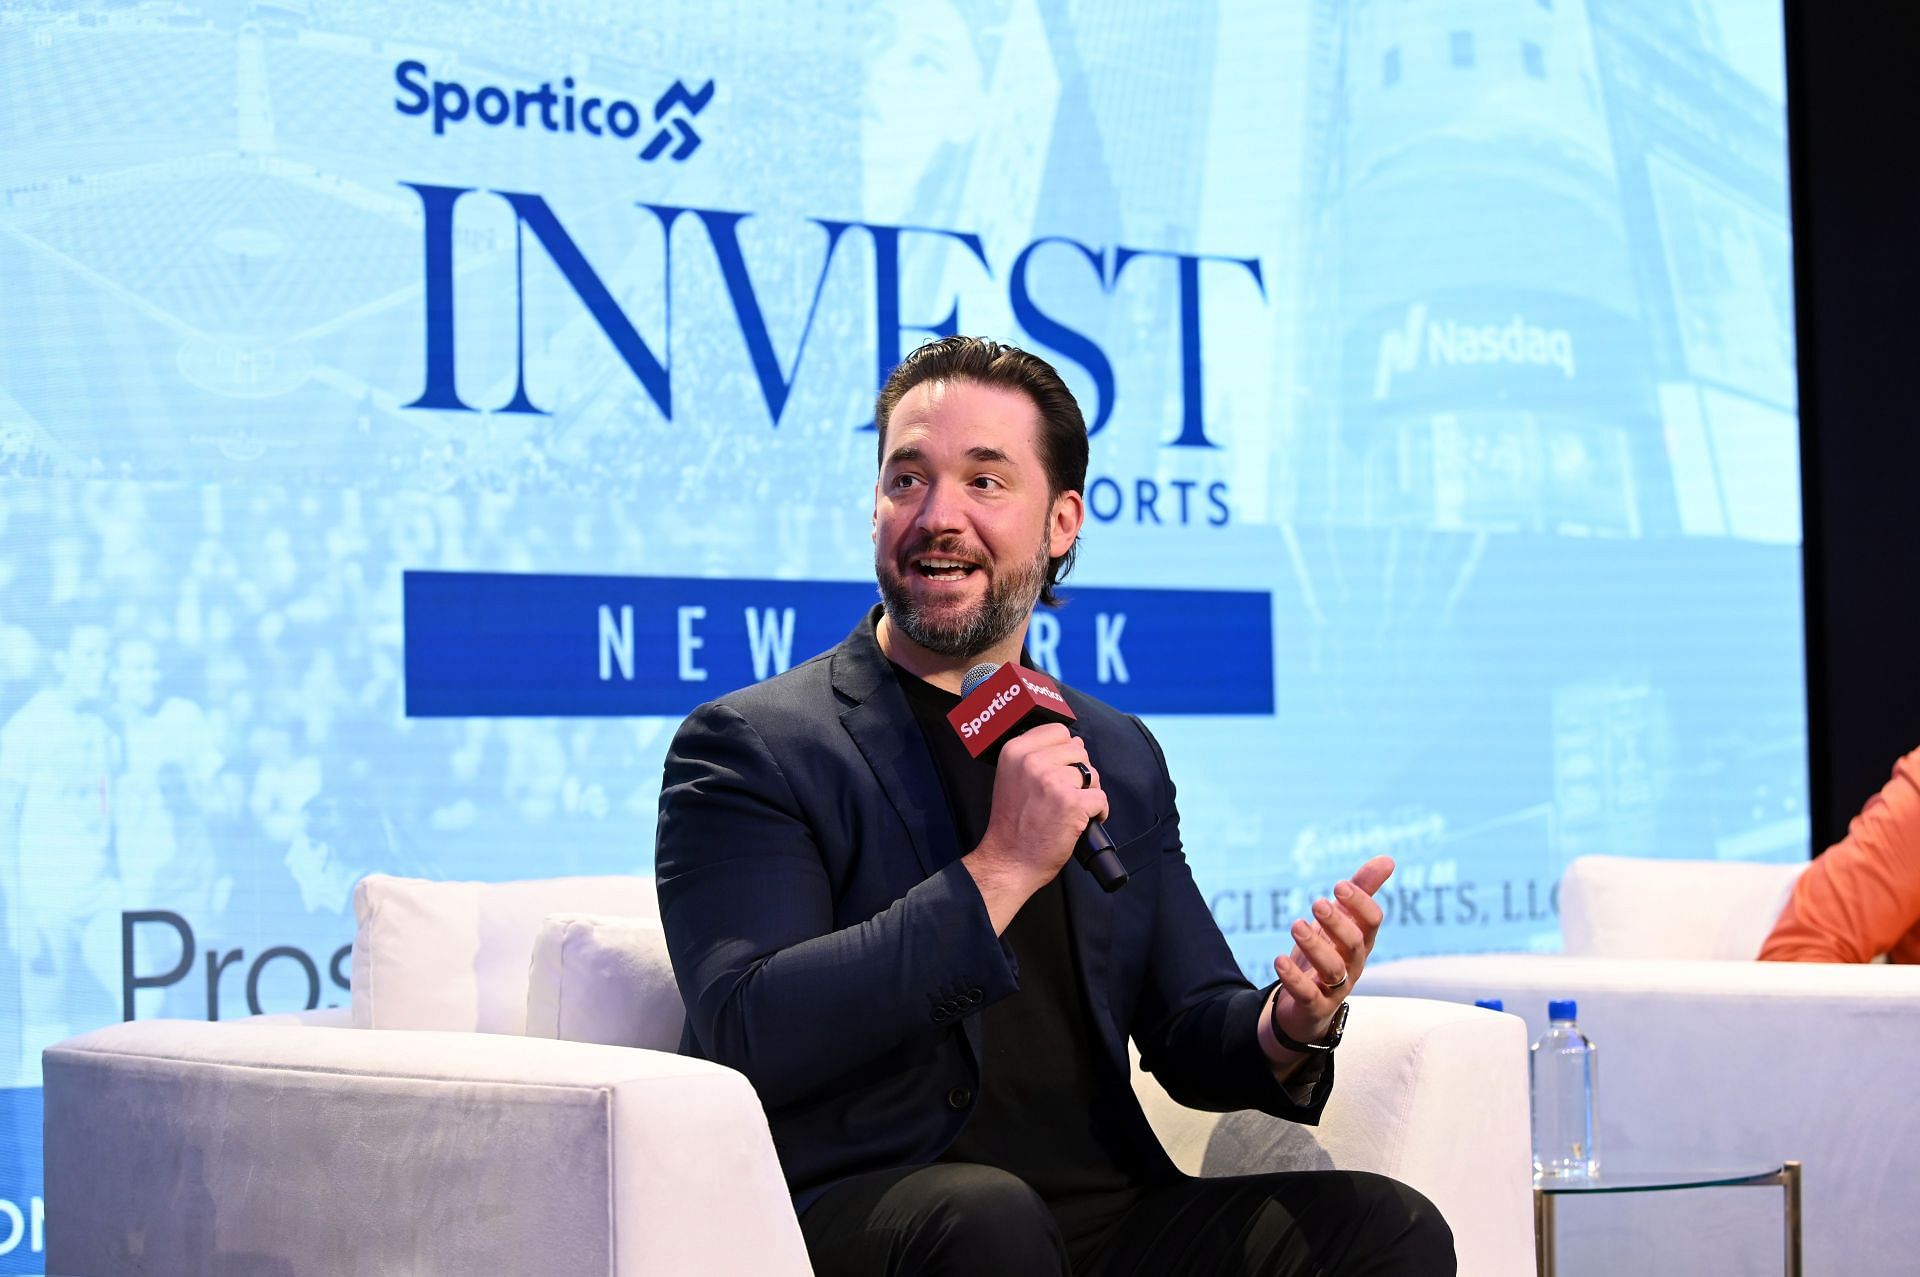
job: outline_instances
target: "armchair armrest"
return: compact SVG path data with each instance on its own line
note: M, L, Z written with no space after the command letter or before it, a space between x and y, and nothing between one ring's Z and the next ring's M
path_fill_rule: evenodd
M811 1271L759 1103L746 1079L717 1065L657 1052L500 1035L380 1031L278 1024L153 1021L116 1025L58 1044L43 1055L50 1271L485 1272L550 1272L804 1274Z
M1219 1114L1186 1110L1170 1100L1148 1074L1135 1070L1134 1088L1156 1133L1177 1165L1189 1174L1224 1175L1327 1168L1383 1173L1415 1187L1433 1201L1453 1229L1461 1273L1519 1276L1533 1272L1525 1029L1518 1018L1442 1002L1356 995L1337 1061L1337 1081L1319 1127L1296 1126L1253 1111Z

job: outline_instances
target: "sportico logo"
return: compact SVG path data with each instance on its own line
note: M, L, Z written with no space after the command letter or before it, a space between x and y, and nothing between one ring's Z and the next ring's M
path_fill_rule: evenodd
M1022 684L1034 695L1054 702L1063 707L1067 704L1062 696L1051 684L1044 682L1037 682L1023 673L1020 677Z
M993 698L978 715L962 724L960 729L963 737L970 738L976 735L1005 707L1021 695L1021 683L1015 683Z
M577 94L574 77L563 77L557 92L552 81L542 81L537 89L507 88L490 84L471 89L459 80L429 79L427 65L412 59L395 64L394 78L401 91L393 106L402 115L431 117L434 134L443 137L449 127L471 119L489 127L536 128L547 132L631 139L647 131L647 139L635 155L648 163L663 156L677 162L687 160L703 141L689 121L711 102L715 89L711 78L695 92L676 79L654 102L650 122L643 108L626 99Z

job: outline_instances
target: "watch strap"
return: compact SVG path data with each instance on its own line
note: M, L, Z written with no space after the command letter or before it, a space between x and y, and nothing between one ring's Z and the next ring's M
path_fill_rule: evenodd
M1337 1008L1325 1036L1319 1042L1309 1043L1298 1041L1285 1032L1277 1018L1277 998L1273 1001L1269 1019L1269 1026L1276 1040L1281 1046L1296 1052L1311 1054L1324 1054L1332 1052L1339 1044L1342 1038L1350 1004L1344 1002Z

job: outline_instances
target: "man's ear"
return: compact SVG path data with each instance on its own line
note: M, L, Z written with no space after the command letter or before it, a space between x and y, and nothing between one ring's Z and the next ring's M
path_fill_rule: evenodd
M1053 499L1049 517L1049 557L1058 558L1066 554L1077 538L1085 519L1084 499L1079 491L1069 490L1061 493Z
M877 479L874 488L873 502L870 517L870 540L877 545L878 506L880 495L879 481Z

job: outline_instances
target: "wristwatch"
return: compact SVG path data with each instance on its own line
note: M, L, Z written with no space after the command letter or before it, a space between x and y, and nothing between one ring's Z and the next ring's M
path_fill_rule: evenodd
M1277 1015L1278 1001L1276 997L1270 1017L1270 1028L1279 1044L1293 1051L1312 1054L1330 1054L1341 1042L1349 1011L1349 1003L1343 1001L1335 1012L1325 1036L1317 1042L1311 1043L1300 1042L1289 1035L1281 1028Z

